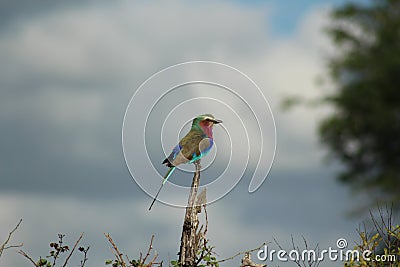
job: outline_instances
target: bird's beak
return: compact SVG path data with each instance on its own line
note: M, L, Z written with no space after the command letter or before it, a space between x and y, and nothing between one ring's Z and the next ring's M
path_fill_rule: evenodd
M211 121L215 124L223 123L222 122L224 121L217 119L215 119Z

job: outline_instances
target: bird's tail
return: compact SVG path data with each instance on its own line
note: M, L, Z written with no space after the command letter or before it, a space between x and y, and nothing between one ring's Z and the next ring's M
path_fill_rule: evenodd
M149 208L150 211L157 198L162 188L169 178L175 169L176 168L174 165L173 168L172 166L164 176L163 182L162 183L158 191L151 204Z
M166 182L169 178L171 174L172 174L176 167L174 165L173 168L172 166L164 176L164 180L163 180L162 184L165 184Z

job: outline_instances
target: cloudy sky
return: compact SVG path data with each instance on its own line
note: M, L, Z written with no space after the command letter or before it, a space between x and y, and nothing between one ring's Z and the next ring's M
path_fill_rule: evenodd
M346 214L355 204L347 188L335 182L334 175L338 168L323 162L326 152L318 142L316 131L318 120L330 111L325 108L314 109L298 107L289 112L281 112L280 105L285 96L298 95L311 98L320 96L330 85L318 86L317 81L325 72L326 58L335 51L321 30L329 23L328 11L345 1L242 1L155 1L151 3L144 1L26 1L0 1L0 240L5 239L9 231L21 217L24 221L12 239L15 243L24 242L24 249L36 258L47 255L49 242L56 239L57 233L67 233L67 242L73 243L81 232L86 233L82 244L91 246L87 266L102 266L105 260L112 257L102 233L109 232L124 251L134 257L146 249L151 235L155 234L154 246L164 262L175 258L178 251L184 210L159 203L148 213L151 199L133 180L126 166L121 143L122 127L125 111L135 90L153 74L174 64L196 60L214 61L229 65L248 75L259 86L269 103L275 119L277 136L275 160L268 178L255 193L249 194L248 188L252 172L251 165L238 185L226 196L209 206L209 237L221 259L275 239L289 248L291 233L300 245L303 235L310 244L319 244L321 248L335 247L337 238L345 238L353 245L359 220L349 218ZM215 130L220 140L214 166L207 174L219 173L225 164L224 130L237 131L233 122ZM0 259L0 266L28 266L29 262L10 249ZM148 147L157 165L163 158L155 156L160 149L158 140ZM184 99L197 96L196 87L179 96ZM177 183L189 174L180 173L173 179ZM230 115L221 109L222 119L230 121ZM236 260L224 266L239 266L240 258ZM271 133L264 136L266 144L271 144ZM224 99L219 91L209 97ZM338 263L324 262L323 266L338 266ZM178 105L171 97L165 104ZM250 123L248 130L250 136L255 132ZM275 261L272 265L293 266ZM156 118L149 127L158 127ZM136 153L137 160L147 156ZM240 113L240 104L232 106ZM157 171L164 172L165 168L157 166ZM244 111L242 120L249 119ZM257 98L250 93L247 98Z

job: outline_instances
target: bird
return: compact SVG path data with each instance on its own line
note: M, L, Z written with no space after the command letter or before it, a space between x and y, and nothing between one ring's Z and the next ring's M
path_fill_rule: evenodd
M162 188L178 165L189 163L194 163L206 155L211 149L214 143L212 130L214 125L217 124L222 123L222 120L217 119L211 114L202 114L193 119L191 129L179 142L173 149L169 156L161 163L165 164L169 169L164 176L162 183L149 208L150 211Z

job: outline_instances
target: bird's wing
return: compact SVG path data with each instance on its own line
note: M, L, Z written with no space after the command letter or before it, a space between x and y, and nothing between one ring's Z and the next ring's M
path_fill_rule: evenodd
M172 163L177 156L180 152L181 148L181 145L179 144L175 146L169 156L165 159L164 160L162 163L162 164L166 164L168 167L172 167L173 165Z
M199 150L199 145L201 141L203 138L201 133L197 131L192 131L192 130L178 143L181 147L181 149L174 160L173 159L172 165L176 166L183 163L187 163L192 161L195 158L201 155L200 148Z

